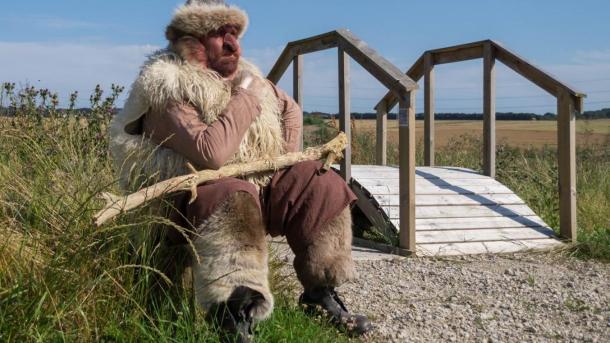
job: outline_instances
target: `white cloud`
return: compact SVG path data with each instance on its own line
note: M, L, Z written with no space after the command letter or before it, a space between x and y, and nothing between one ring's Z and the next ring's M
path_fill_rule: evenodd
M602 50L577 51L573 60L578 63L597 63L601 62L610 63L610 49L606 49Z
M70 92L78 90L81 95L80 105L87 106L89 95L97 83L108 89L112 82L128 87L136 77L139 67L147 55L160 47L148 45L125 45L58 43L18 43L0 42L0 82L8 81L48 88L59 93L64 105ZM447 111L481 112L482 107L482 62L480 60L436 66L436 95L438 112ZM546 65L537 63L561 80L590 95L585 102L586 109L596 109L610 106L610 58L605 60L605 50L586 52L577 52L571 63ZM304 92L305 110L337 111L337 54L335 50L304 55ZM497 74L497 111L532 111L538 113L556 110L555 99L511 70L498 63ZM357 112L372 111L375 104L385 93L384 87L353 60L351 66L352 110ZM284 46L258 49L245 49L244 55L260 67L264 74L268 73L284 48ZM292 71L290 66L279 84L291 95L292 89ZM418 92L417 112L423 110L422 105L423 92L421 88ZM398 66L402 70L406 70L412 61Z
M0 42L0 74L0 82L11 81L23 86L27 84L40 88L46 88L59 93L62 105L66 104L67 98L72 91L78 90L80 94L79 106L87 105L89 95L97 83L107 89L114 83L128 87L136 77L139 67L145 59L147 55L160 47L149 45L96 45L65 43L42 43L36 42L24 43Z

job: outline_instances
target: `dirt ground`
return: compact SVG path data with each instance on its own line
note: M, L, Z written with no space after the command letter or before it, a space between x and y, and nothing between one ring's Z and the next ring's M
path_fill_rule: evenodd
M539 147L546 145L557 145L557 123L553 121L496 121L497 144L507 144L513 146L526 147L530 146ZM435 135L437 148L447 144L451 138L466 134L480 135L482 138L483 130L483 121L435 121ZM599 144L610 143L610 119L601 119L597 120L578 120L576 124L577 138L577 144ZM374 137L376 120L356 120L354 131L369 131ZM388 140L398 142L398 127L395 120L388 120ZM416 136L418 140L423 138L424 122L419 119L416 123Z

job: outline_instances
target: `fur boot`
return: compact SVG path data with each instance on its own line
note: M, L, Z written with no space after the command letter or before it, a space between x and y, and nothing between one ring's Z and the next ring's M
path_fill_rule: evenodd
M335 218L322 228L314 241L301 251L295 251L294 267L298 278L306 290L322 287L335 287L340 285L355 278L356 274L351 254L352 234L352 221L350 208L346 208Z
M194 261L193 266L195 295L198 303L207 311L220 304L227 302L238 287L246 287L259 293L263 297L258 297L255 302L249 307L247 316L256 321L263 320L271 314L273 307L273 298L269 289L268 278L268 262L266 240L266 232L259 207L250 194L243 192L237 192L231 196L204 222L198 228L197 236L194 241L195 247L200 258L200 263Z

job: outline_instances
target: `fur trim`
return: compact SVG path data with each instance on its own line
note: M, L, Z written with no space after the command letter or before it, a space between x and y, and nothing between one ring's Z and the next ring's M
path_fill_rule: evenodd
M239 30L238 36L241 38L247 29L249 21L247 14L242 10L235 6L230 6L223 4L210 4L194 3L181 6L177 9L171 22L166 29L166 38L170 41L174 41L184 35L189 35L197 37L202 37L212 31L217 30L223 26L229 24L236 25Z
M305 289L311 289L321 287L336 287L357 277L351 253L352 237L352 221L350 208L348 207L324 227L322 227L318 237L316 237L313 243L302 252L296 254L294 261L294 265L297 276Z
M252 317L257 320L263 320L271 314L274 302L273 297L269 289L268 274L268 262L266 240L266 232L259 207L249 193L237 192L224 203L203 223L198 227L198 235L194 242L197 252L202 263L193 265L196 300L207 310L213 305L227 301L230 296L237 287L244 286L252 289L262 294L265 299L253 308Z
M185 62L176 54L168 50L163 50L154 54L143 67L139 76L132 86L129 97L122 111L113 118L110 129L111 140L110 144L111 154L115 162L115 168L120 171L121 185L125 188L136 188L152 177L157 181L184 174L187 160L172 150L157 146L137 132L131 132L126 128L149 111L164 111L170 103L187 103L197 109L203 122L210 124L219 119L231 97L231 84L214 71ZM283 154L285 143L282 133L281 110L279 102L271 86L267 83L260 97L261 113L252 124L243 138L238 151L226 164L238 163L277 156ZM263 77L255 66L241 58L237 78L244 71ZM260 186L265 186L271 179L267 177L251 177L246 179Z

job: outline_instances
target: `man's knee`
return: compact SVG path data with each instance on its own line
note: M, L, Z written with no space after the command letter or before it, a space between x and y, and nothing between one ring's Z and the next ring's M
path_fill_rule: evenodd
M206 197L221 198L226 198L235 193L240 191L254 194L258 193L256 187L251 183L244 180L231 177L226 177L210 181L198 186L197 191L198 196L196 201L207 201Z
M296 164L292 166L288 172L291 173L296 173L306 175L310 175L322 169L323 163L319 161L305 161L297 163Z
M260 202L258 196L258 191L255 186L251 183L240 179L227 177L211 181L197 187L197 197L195 201L187 206L187 217L193 226L197 226L211 215L218 207L221 204L229 199L237 193L242 193L249 194L260 211Z
M323 197L325 192L333 192L337 190L341 190L348 187L344 180L333 170L331 169L327 171L323 169L323 163L320 161L306 161L295 164L288 172L288 173L295 177L306 177L313 178L306 184L306 188L312 188L316 189L315 195Z

